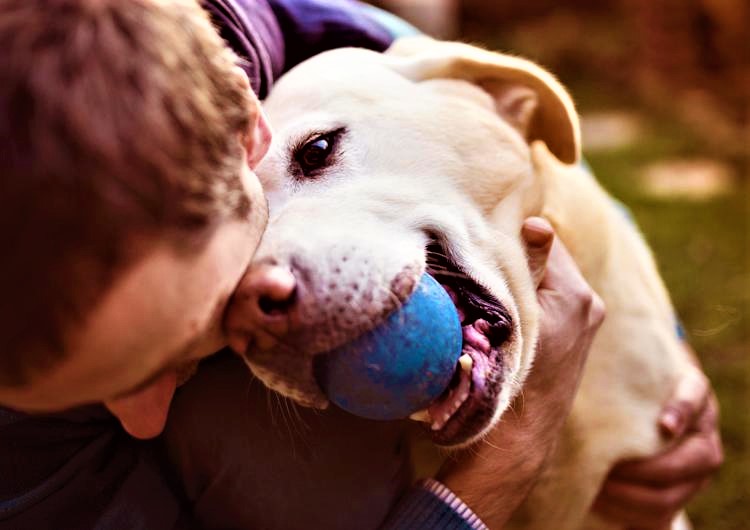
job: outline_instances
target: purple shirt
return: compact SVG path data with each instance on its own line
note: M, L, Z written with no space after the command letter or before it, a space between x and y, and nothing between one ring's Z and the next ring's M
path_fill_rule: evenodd
M203 2L205 8L209 11L221 34L238 55L247 61L243 66L249 77L254 90L261 99L266 97L270 88L279 75L305 59L329 49L351 46L384 51L394 39L387 30L369 16L357 3L350 0L213 0Z

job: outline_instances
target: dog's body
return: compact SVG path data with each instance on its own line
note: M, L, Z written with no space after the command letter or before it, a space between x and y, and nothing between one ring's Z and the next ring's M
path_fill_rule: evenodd
M611 528L589 514L591 504L610 467L622 458L653 454L665 444L657 429L657 416L680 375L692 366L676 334L673 310L648 249L632 225L588 173L573 164L578 156L578 124L570 99L553 78L530 63L459 44L420 39L400 42L384 56L361 50L336 50L302 64L281 80L265 105L276 138L258 173L269 196L272 220L257 255L257 263L288 263L298 271L301 291L295 316L285 325L283 347L267 343L247 360L252 369L268 385L306 405L323 406L327 403L314 382L314 357L371 327L409 294L418 278L430 265L424 249L434 238L464 273L507 310L513 323L507 341L497 348L502 376L492 403L493 413L465 434L458 425L440 441L448 446L472 442L493 426L520 389L534 358L539 311L519 236L522 219L533 214L548 218L574 257L586 279L605 301L608 315L594 343L575 404L554 459L515 520L515 528L545 529ZM303 145L331 148L329 163L307 172Z

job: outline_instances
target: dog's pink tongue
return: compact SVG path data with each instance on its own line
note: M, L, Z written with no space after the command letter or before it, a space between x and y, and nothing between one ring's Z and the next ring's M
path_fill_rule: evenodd
M489 354L491 347L490 341L487 334L491 325L486 320L480 319L471 324L472 325L463 326L463 339L464 345L468 345L480 352L487 354Z

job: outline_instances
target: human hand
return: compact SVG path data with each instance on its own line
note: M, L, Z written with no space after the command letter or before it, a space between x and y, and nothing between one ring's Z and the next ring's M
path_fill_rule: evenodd
M541 472L548 456L553 449L572 404L592 340L604 317L604 305L583 278L568 252L555 238L551 225L541 218L528 218L522 230L532 275L538 286L537 297L541 309L540 336L534 366L525 383L523 393L485 440L466 450L454 453L437 477L458 496L491 528L502 527L525 498Z
M592 508L601 515L634 530L660 530L669 529L672 520L691 498L706 485L723 460L722 445L718 428L718 403L704 374L696 366L682 378L667 405L663 408L660 420L660 428L664 434L675 439L675 443L665 451L653 457L621 462L612 469Z

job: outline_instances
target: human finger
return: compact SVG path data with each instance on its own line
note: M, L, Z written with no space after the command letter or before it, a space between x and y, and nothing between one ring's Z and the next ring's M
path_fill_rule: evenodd
M679 482L707 478L717 470L723 461L723 454L720 438L717 431L706 434L696 433L687 437L680 443L658 456L642 460L624 462L616 466L610 474L611 479L623 481L638 482L655 486L662 485L666 486Z
M546 272L540 283L537 295L540 306L545 315L540 340L549 342L547 350L561 352L582 351L586 349L604 319L605 311L604 303L585 280L569 252L562 242L556 239L552 244L547 262Z
M676 438L681 437L696 420L706 407L710 395L711 389L708 379L697 367L691 365L687 373L682 376L669 400L662 410L659 420L659 425L664 434Z
M603 487L594 505L596 511L610 518L627 527L650 528L659 528L668 524L696 493L706 485L707 479L691 480L673 484L667 487L655 487L623 481L608 480Z
M554 238L554 231L548 221L540 217L529 217L523 223L521 232L526 248L528 265L535 285L538 287L545 273L547 262Z
M638 509L635 510L630 507L625 507L615 503L607 502L597 499L592 508L592 510L602 517L610 521L615 523L620 527L630 530L669 530L673 516L669 515L657 518L652 515L646 514Z

